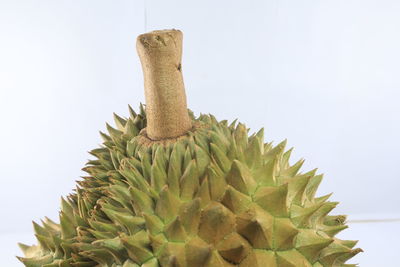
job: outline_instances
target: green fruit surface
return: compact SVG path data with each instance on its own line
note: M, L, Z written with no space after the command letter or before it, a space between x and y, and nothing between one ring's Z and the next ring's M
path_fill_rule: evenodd
M197 118L192 117L195 127L185 136L173 141L147 142L142 130L146 127L146 117L143 107L138 115L130 108L130 118L125 119L115 115L116 129L108 125L108 134L101 133L104 142L101 147L89 152L96 158L89 161L84 169L89 174L78 182L75 192L62 201L59 224L46 218L41 225L34 224L38 245L32 246L20 245L25 254L20 260L28 267L88 267L92 266L111 267L226 267L230 266L251 267L303 267L356 266L344 263L362 250L353 248L357 241L346 241L335 238L336 234L346 228L344 215L334 216L328 214L339 203L328 201L329 196L314 197L322 178L316 171L300 172L303 161L289 165L291 150L285 151L285 141L275 146L264 142L263 130L249 137L247 127L240 123L229 124L225 121L218 121L211 115L201 115Z

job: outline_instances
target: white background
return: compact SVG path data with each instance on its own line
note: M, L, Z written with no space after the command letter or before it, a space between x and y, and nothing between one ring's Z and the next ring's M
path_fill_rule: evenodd
M350 219L384 219L400 217L399 171L400 127L400 2L396 0L337 0L179 1L175 0L161 1L39 0L25 1L0 0L0 139L2 143L0 153L0 250L1 266L21 266L13 257L20 254L15 242L34 243L31 220L37 221L46 216L57 220L60 196L69 194L82 174L80 170L89 156L86 152L102 142L97 131L105 129L105 121L112 122L112 112L128 116L127 104L135 108L144 101L141 68L135 49L135 39L138 34L155 29L176 28L184 31L184 50L183 67L189 107L196 113L212 113L220 119L239 119L254 131L262 127L266 129L266 141L288 139L288 144L295 147L294 160L304 157L306 161L305 170L317 167L326 176L319 190L320 195L333 192L332 200L341 202L335 213L350 214ZM367 251L352 261L363 266L393 266L391 259L400 248L392 239L400 235L398 222L385 222L378 224L353 224L342 236L352 239L360 239L360 245Z

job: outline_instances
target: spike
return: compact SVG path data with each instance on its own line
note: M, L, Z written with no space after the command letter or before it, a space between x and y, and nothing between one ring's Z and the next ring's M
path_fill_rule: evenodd
M281 158L283 155L287 142L287 140L285 139L273 148L267 152L264 156L264 160L267 161L274 159L278 159L281 160Z
M274 158L274 159L270 160L266 163L261 165L261 166L252 169L253 176L257 181L260 185L267 186L275 186L276 184L276 176L278 169L278 159Z
M120 203L125 207L127 208L131 208L131 194L126 186L120 185L114 184L116 185L111 185L108 190L109 190L110 195L112 195L114 200Z
M343 240L335 239L336 242L340 244L349 248L354 248L354 246L359 242L356 240Z
M160 220L158 216L145 213L141 214L143 215L145 221L146 227L150 232L153 235L155 235L161 232L164 226L163 222Z
M333 242L333 243L323 250L322 251L321 253L319 263L320 261L322 265L329 266L333 266L335 262L336 263L343 263L342 259L346 260L363 251L360 249L355 249L353 250L336 242Z
M257 184L252 176L252 175L249 169L245 165L240 162L234 159L231 169L226 178L227 183L229 184L237 190L244 194L250 195L253 194L257 186Z
M319 175L315 176L313 175L315 174L311 173L313 177L311 178L306 190L306 193L309 200L312 200L315 196L316 191L323 178L323 175Z
M179 214L180 220L182 223L185 229L188 234L197 234L198 227L200 222L201 209L200 208L200 198L195 198L195 199L183 205Z
M97 239L109 239L114 237L114 233L107 232L103 232L91 229L88 229L89 232ZM63 249L64 248L64 244L62 244Z
M354 249L350 251L344 255L338 258L336 262L344 263L345 262L350 259L356 255L361 252L363 252L363 250L359 248L355 249ZM345 265L343 266L347 266L349 265Z
M258 137L260 141L260 143L264 143L264 133L265 131L263 127L256 133L257 138Z
M252 136L249 140L249 142L246 150L245 151L246 162L250 169L261 165L262 161L262 155L263 147L262 143L259 138Z
M73 255L72 250L72 244L71 244L67 242L63 242L61 243L61 238L60 241L61 245L60 243L60 245L62 249L62 251L63 251L66 258L71 257Z
M316 203L320 203L325 202L332 196L332 193L329 193L329 194L316 198L314 198L314 200Z
M144 118L146 114L145 108L145 105L141 103L140 104L139 108L140 110L140 116L141 114Z
M168 225L166 227L164 231L169 241L176 242L184 242L186 238L186 233L182 224L179 217L175 217L177 218Z
M72 220L73 214L73 208L69 201L65 200L62 196L61 201L61 209L66 215L67 216Z
M285 251L278 251L276 252L277 266L292 267L312 267L311 265L304 256L295 250L287 250ZM327 265L330 266L332 265Z
M292 223L290 219L288 218L274 218L274 224L273 228L274 234L273 244L273 248L279 250L286 250L294 247L294 242L295 238L299 231Z
M111 137L104 133L100 131L99 132L99 133L104 142L108 142L112 141Z
M231 166L231 162L223 152L218 146L212 143L210 145L213 158L223 172L227 172L230 170Z
M196 144L204 150L207 153L208 157L210 153L209 142L207 136L199 131L198 133L199 133L198 135L194 135L194 139Z
M185 265L185 247L184 243L167 242L163 248L161 252L159 257L161 266L174 267L186 266Z
M166 183L167 179L167 174L165 168L164 168L158 164L153 164L151 168L151 184L157 193L160 192L163 187Z
M134 118L138 115L137 114L129 104L128 107L128 108L130 116L132 119L136 119Z
M152 213L154 210L154 203L152 199L148 195L141 191L135 188L131 187L130 190L130 194L133 200L134 200L134 204L138 206L142 212L147 212Z
M120 158L122 158L122 157L118 151L116 150L110 150L111 160L113 165L113 169L118 170L119 168L120 162Z
M125 135L126 135L130 138L132 138L138 135L139 134L139 130L135 124L134 123L132 119L128 119L126 125L125 123L125 127L123 131Z
M273 231L273 217L264 211L257 207L253 207L241 214L236 217L236 226L237 232L246 238L251 243L254 248L259 249L272 249Z
M198 171L199 177L203 177L204 174L210 162L210 158L209 155L204 149L197 145L195 145L195 150L194 148L195 153L195 157L198 169Z
M211 131L210 135L211 143L216 144L221 151L225 154L227 153L227 149L230 145L230 142L221 134L216 133L215 131Z
M135 187L144 192L146 192L150 193L151 191L156 192L150 186L137 168L128 163L125 159L121 161L121 167L119 171L120 174L124 177L125 177L130 186L131 186Z
M291 217L292 221L296 226L300 228L304 228L308 227L312 225L311 218L321 207L322 203L318 204L315 204L311 206L306 208L299 206L296 205L292 205L291 210Z
M286 183L282 185L275 187L261 187L254 195L254 201L267 211L271 213L274 216L283 217L288 215L287 197L288 193L288 184Z
M141 266L135 263L129 259L127 260L126 260L122 266L123 267L139 267Z
M27 258L17 257L25 266L32 267L37 267L42 266L46 264L50 264L53 260L53 257L50 255L44 255L46 256L31 258Z
M149 153L141 151L139 154L142 166L143 173L142 173L144 177L147 181L150 181L151 179L151 158Z
M273 267L278 267L276 263L275 253L273 251L263 250L253 250L239 265L239 267L249 267L247 266L256 267L266 267L264 266Z
M218 252L214 250L211 254L209 259L204 266L205 267L233 267L236 266L225 261L222 257Z
M244 124L240 123L239 123L236 128L234 132L234 136L237 146L243 150L248 145L248 141L247 130Z
M116 225L111 223L98 221L92 220L90 220L89 223L92 228L97 231L101 232L112 233L117 234L121 229L120 227Z
M107 250L105 249L100 248L98 249L90 249L80 252L80 255L85 256L83 257L88 258L97 262L101 264L110 266L114 261L113 255Z
M216 243L228 234L234 230L235 224L235 218L233 214L226 208L220 203L214 202L209 205L206 209L202 211L198 235L204 240L209 243Z
M320 231L321 230L331 237L335 236L335 235L344 230L348 228L348 225L343 225L329 226L321 225L323 226L319 226Z
M283 176L289 177L293 177L297 174L304 163L305 160L303 159L301 159L293 165L288 168L281 171L280 175Z
M123 133L123 132L114 128L107 123L106 122L106 126L107 130L110 135L111 139L115 141L116 140L120 139L120 138Z
M290 166L289 162L291 154L293 151L293 147L291 148L285 152L283 153L280 166L281 168L281 170L285 170L289 168L290 168Z
M29 258L33 257L36 253L38 251L40 251L40 247L36 246L30 246L25 244L19 243L18 244L19 248L23 251L25 257Z
M211 199L209 187L208 177L206 176L203 180L199 189L196 195L196 197L200 198L201 202L201 206L204 206L209 203Z
M157 257L156 259L155 257L151 259L142 264L141 267L160 267L159 263L157 259Z
M187 146L184 154L183 163L183 169L186 169L191 161L192 161L192 156L190 150L189 146L188 148Z
M39 243L42 249L45 250L54 251L55 249L55 247L52 238L50 237L37 234L35 234L35 236Z
M236 159L242 162L245 162L245 157L244 159L243 153L241 149L238 149L237 145L235 141L236 140L232 140L232 141L229 148L228 147L227 157L232 161Z
M154 235L149 234L149 238L151 247L154 254L159 255L159 254L162 250L164 246L168 241L164 233L161 232L161 233Z
M145 220L141 217L137 216L133 216L129 213L121 212L116 211L112 209L108 209L103 207L103 209L102 209L107 216L112 220L117 223L129 230L130 235L131 234L135 233L143 224L144 226Z
M74 237L76 234L76 230L74 224L62 210L60 213L60 219L61 233L62 239L66 239Z
M314 263L318 258L320 253L323 249L331 244L334 240L330 238L326 238L321 236L317 234L315 230L309 229L302 229L299 233L296 238L296 246L295 244L296 249L312 263Z
M160 194L159 199L157 202L155 210L156 214L160 217L165 221L167 222L174 218L176 215L180 206L180 202L179 198L174 195L174 194L170 192L168 186L164 186L164 187Z
M118 130L123 131L124 131L125 126L127 122L127 120L122 118L122 117L119 116L115 113L113 113L114 120L116 125L118 129Z
M300 176L296 176L287 180L288 182L288 197L289 203L292 203L298 205L304 205L304 204L306 197L305 191L307 186L310 181L311 176L306 176L302 175Z
M182 146L181 142L176 142L178 143L175 143L170 156L168 167L167 182L170 189L175 195L179 195L180 191L179 179L181 178L182 174L182 166L184 151L183 144Z
M111 253L114 254L117 252L123 251L124 249L121 239L118 237L114 237L116 238L110 239L99 240L92 242L92 245L97 246L101 246L109 250L110 250Z
M49 233L45 230L46 229L35 222L33 220L32 222L34 229L35 234L41 235L44 236L49 236Z
M225 238L218 244L217 249L219 253L223 258L229 262L233 263L238 264L247 256L250 250L250 246L248 242L242 237L238 234L236 233L232 233L232 234Z
M224 193L227 186L224 176L225 175L221 172L211 164L209 168L208 169L208 180L210 191L211 199L217 201L222 197Z
M238 214L242 212L246 209L247 209L250 204L253 201L247 195L243 194L232 187L228 186L223 198L222 199L222 203L233 212L236 214Z
M205 266L205 264L209 259L211 255L211 246L198 237L191 239L185 246L185 254L187 261L187 266Z
M338 202L325 202L317 204L322 206L314 213L312 217L312 221L320 223L324 222L323 221L325 216L339 204Z
M123 236L122 235L121 240L128 253L129 257L133 260L138 264L141 264L152 258L153 256L152 252L146 248L140 245L140 243L135 240L132 236Z
M49 264L42 265L42 267L58 267L63 266L63 267L67 265L65 264L70 264L67 261L63 260L56 260L51 263Z
M187 167L184 172L180 180L181 188L181 194L180 196L182 200L191 200L196 192L197 189L199 185L199 179L198 177L196 164L194 160L192 160Z
M165 150L163 146L157 146L155 149L154 157L153 161L153 165L158 165L160 169L164 169L165 170L167 166L167 162Z
M145 230L139 230L141 231L137 231L133 236L136 241L141 245L144 247L148 247L149 246L151 242L150 241L149 233Z
M233 129L231 130L235 129L236 124L238 121L237 117L236 119L235 119L229 124L229 128Z

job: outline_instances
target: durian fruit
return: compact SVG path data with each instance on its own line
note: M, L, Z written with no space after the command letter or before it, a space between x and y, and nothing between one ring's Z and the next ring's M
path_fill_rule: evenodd
M356 266L344 263L362 250L353 248L358 242L338 239L334 236L346 227L345 216L328 214L339 203L328 201L329 195L318 197L314 196L323 177L314 170L300 173L303 160L290 165L289 159L292 149L285 150L286 141L274 145L264 142L263 130L251 135L243 123L219 121L212 115L202 115L195 117L187 108L181 70L182 33L176 29L152 32L138 36L137 47L144 71L146 107L140 105L140 112L136 113L130 107L130 116L125 118L115 115L116 129L107 124L108 133L101 133L104 143L89 153L96 158L89 161L84 169L89 174L78 182L75 192L62 201L59 224L46 218L41 225L33 223L38 245L31 246L20 245L26 257L20 259L27 267L88 267L92 266L133 267L226 267L230 266L251 267L305 267Z

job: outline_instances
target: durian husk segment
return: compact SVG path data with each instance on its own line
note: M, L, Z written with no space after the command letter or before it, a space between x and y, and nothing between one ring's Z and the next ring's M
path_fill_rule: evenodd
M251 267L303 267L356 266L345 262L362 250L353 248L357 241L340 240L334 236L346 227L344 216L328 215L338 203L328 201L328 196L314 197L322 177L314 170L304 173L300 172L302 160L290 165L289 160L291 150L285 151L286 141L274 146L270 143L264 143L263 130L248 137L248 129L241 123L218 121L211 115L190 116L193 122L204 126L188 132L186 137L169 144L156 143L151 146L140 144L140 132L146 125L146 115L142 106L139 114L130 109L130 117L126 119L115 115L117 129L107 125L108 133L101 133L104 142L102 146L89 152L96 158L89 161L84 170L89 174L79 181L75 192L62 201L59 224L45 218L41 225L33 224L39 245L33 246L20 245L26 256L20 259L27 267L75 267L97 266L128 267L226 267L230 266Z

